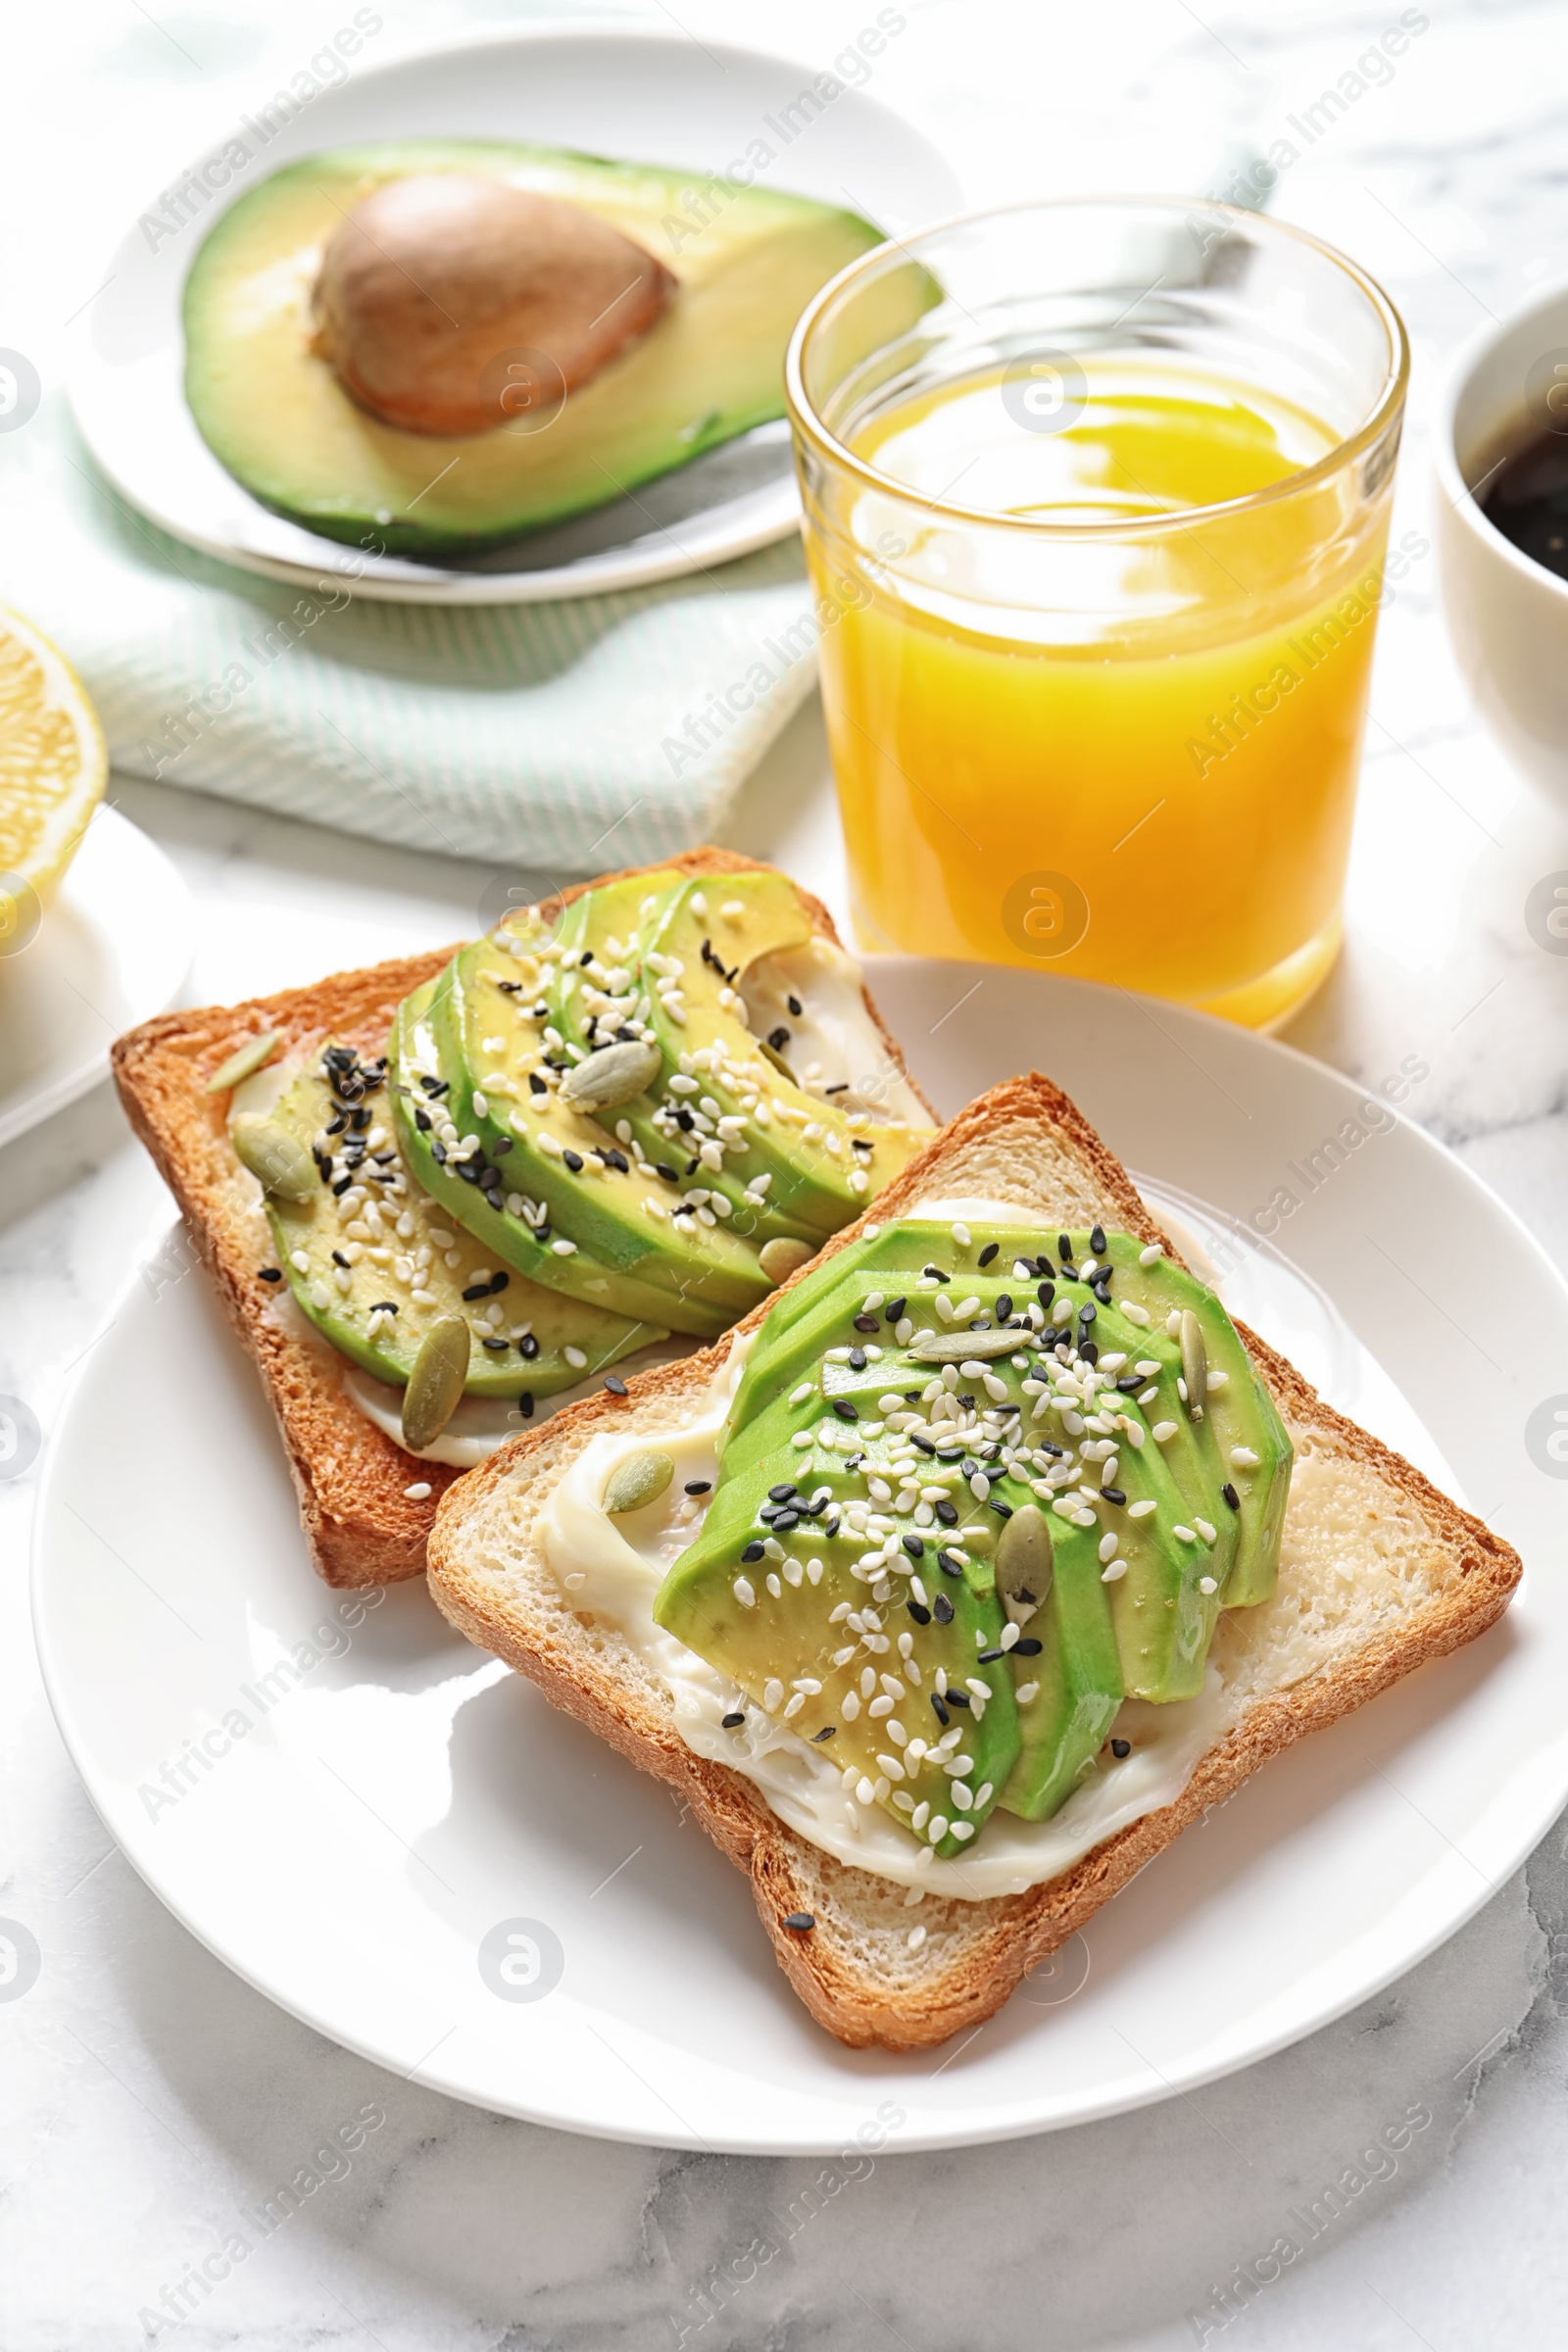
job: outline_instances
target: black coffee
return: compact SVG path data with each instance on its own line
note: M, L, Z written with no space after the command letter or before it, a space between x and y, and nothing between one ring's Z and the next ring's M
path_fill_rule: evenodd
M1568 436L1549 432L1522 447L1506 460L1486 490L1482 502L1484 514L1508 540L1538 564L1561 577L1568 578Z

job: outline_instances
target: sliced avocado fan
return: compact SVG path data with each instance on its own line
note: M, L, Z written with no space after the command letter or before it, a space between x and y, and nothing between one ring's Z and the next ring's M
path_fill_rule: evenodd
M442 1209L411 1177L386 1117L385 1061L365 1062L347 1046L329 1041L317 1059L299 1071L264 1121L251 1120L239 1139L265 1184L286 1166L298 1180L268 1192L266 1205L279 1265L298 1306L336 1348L375 1379L405 1387L422 1344L439 1321L459 1317L470 1333L466 1394L516 1399L526 1414L534 1400L577 1384L667 1335L667 1327L651 1326L526 1280Z
M434 556L481 549L601 506L784 413L783 361L791 330L807 303L837 270L881 241L881 232L853 213L771 189L690 173L515 143L429 140L361 146L313 156L278 171L230 205L200 246L184 289L185 394L196 426L220 463L262 504L320 534L396 554ZM312 298L324 245L360 203L392 180L444 172L480 176L586 208L672 271L676 284L658 322L564 399L476 434L433 437L381 421L357 405L316 344ZM536 364L550 355L502 347L492 365Z
M655 1601L655 1620L735 1682L753 1703L832 1755L856 1803L878 1806L941 1859L962 1854L994 1807L1042 1820L1107 1763L1103 1748L1123 1697L1177 1701L1199 1691L1219 1608L1264 1599L1274 1589L1292 1447L1271 1399L1217 1298L1137 1238L904 1220L839 1252L781 1300L759 1331L720 1438L718 1481L698 1536L671 1567Z
M710 918L739 961L759 967L781 950L808 950L816 935L799 892L782 875L742 873L719 878L711 918L703 889L674 872L601 886L570 904L557 933L532 909L466 949L401 1005L392 1041L390 1096L399 1144L419 1186L513 1269L575 1298L695 1337L716 1337L778 1285L777 1248L808 1254L860 1211L928 1138L930 1129L888 1116L850 1090L809 1092L776 1069L746 1024L744 1004L701 927ZM686 939L684 925L698 935L688 962L654 943Z

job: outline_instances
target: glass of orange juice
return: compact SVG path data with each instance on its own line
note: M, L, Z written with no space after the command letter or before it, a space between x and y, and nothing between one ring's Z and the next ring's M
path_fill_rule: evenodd
M869 949L1036 964L1190 1003L1255 1027L1273 1026L1319 985L1335 958L1409 353L1398 315L1365 272L1302 230L1197 200L1098 199L1031 203L965 219L877 249L829 282L798 324L786 371L817 619L823 698L860 941Z

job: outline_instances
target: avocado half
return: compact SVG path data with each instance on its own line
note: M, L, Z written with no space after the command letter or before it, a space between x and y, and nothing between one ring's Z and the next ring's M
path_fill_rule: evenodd
M200 433L220 462L259 503L321 535L387 553L427 557L481 550L605 504L784 413L782 370L787 341L800 312L827 279L883 237L858 216L796 196L680 172L526 145L425 141L368 145L312 157L276 172L232 205L202 244L183 292L187 401ZM357 406L313 345L312 296L323 246L349 211L392 178L445 171L482 175L587 207L656 256L678 280L667 309L651 330L566 398L552 420L453 438L416 434L380 422Z

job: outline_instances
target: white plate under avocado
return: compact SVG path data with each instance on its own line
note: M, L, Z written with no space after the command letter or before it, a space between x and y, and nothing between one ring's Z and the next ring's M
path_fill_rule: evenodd
M1568 1796L1568 1589L1557 1571L1563 1492L1547 1444L1568 1355L1568 1291L1534 1243L1461 1164L1316 1062L1201 1016L1033 973L907 960L873 968L868 984L939 1109L1043 1058L1140 1179L1159 1219L1213 1262L1226 1302L1343 1408L1496 1525L1525 1557L1527 1577L1501 1624L1270 1764L1137 1878L971 2038L907 2058L843 2048L809 2021L759 1936L748 1886L660 1788L452 1630L419 1587L333 1594L313 1578L283 1459L246 1361L204 1284L132 1285L84 1365L49 1456L35 1543L35 1614L48 1690L70 1749L111 1832L172 1911L251 1984L338 2042L482 2107L602 2135L710 2150L836 2152L880 2113L893 2150L999 2139L1091 2119L1189 2090L1301 2036L1375 1993L1456 1930L1529 1854ZM1494 1373L1481 1304L1452 1283L1455 1234L1496 1296L1530 1300ZM1357 1146L1316 1152L1353 1120Z
M881 233L953 206L957 187L934 151L870 97L816 70L737 49L605 28L486 38L357 72L262 141L253 117L246 164L209 174L223 186L193 219L151 206L115 254L111 278L83 321L71 383L77 419L98 463L132 502L177 538L250 568L301 582L349 578L368 596L420 602L525 602L642 585L734 558L793 532L799 514L774 356L810 293ZM485 395L506 420L452 430L371 410L364 377L322 332L316 288L334 232L392 180L445 174L554 200L653 258L656 298L643 304L641 330L568 385L512 336ZM433 284L431 318L466 306Z

